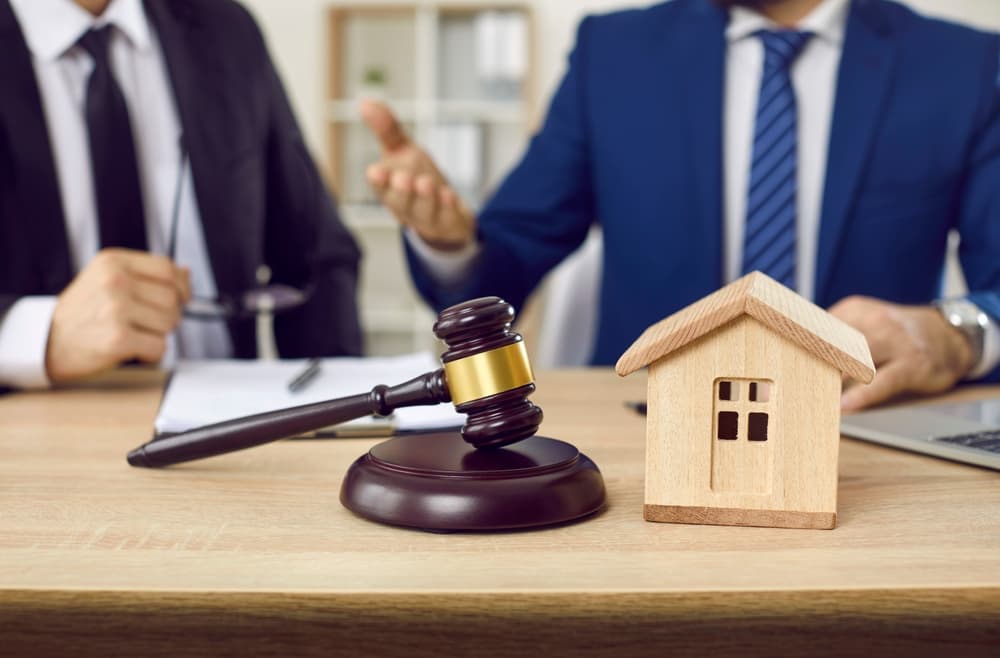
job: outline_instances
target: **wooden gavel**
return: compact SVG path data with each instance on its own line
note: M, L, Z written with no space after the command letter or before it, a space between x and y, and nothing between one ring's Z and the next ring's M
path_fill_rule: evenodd
M131 451L127 457L129 465L143 467L160 467L240 450L373 414L384 416L399 408L452 402L458 412L469 415L461 431L464 440L478 448L494 448L510 444L534 435L543 419L542 410L526 398L536 389L521 335L510 330L515 315L512 306L497 297L484 297L447 308L441 312L433 328L435 335L449 347L442 355L443 368L423 375L396 386L378 385L367 393L254 415L213 424L149 442Z

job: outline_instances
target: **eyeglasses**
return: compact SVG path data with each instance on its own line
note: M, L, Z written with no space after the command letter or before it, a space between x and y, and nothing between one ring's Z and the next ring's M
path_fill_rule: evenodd
M185 307L183 313L186 318L208 320L224 318L238 319L256 316L260 313L274 313L295 308L304 304L309 298L309 291L302 290L282 284L269 284L250 289L235 295L221 294L215 298L193 296Z
M214 298L193 296L185 307L183 313L184 317L199 320L238 319L252 317L264 313L277 313L298 307L307 302L312 293L312 286L302 289L280 284L270 284L271 271L265 264L257 268L257 286L235 294L221 294ZM186 147L182 136L179 144L180 158L172 206L170 230L166 256L175 261L180 208L188 159Z

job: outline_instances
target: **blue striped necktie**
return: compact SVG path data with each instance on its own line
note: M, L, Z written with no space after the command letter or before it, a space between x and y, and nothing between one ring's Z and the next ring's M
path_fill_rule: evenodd
M764 62L757 108L746 216L742 272L762 271L791 289L796 289L797 141L797 111L795 95L790 76L790 66L812 35L810 32L784 31L758 31L764 50Z

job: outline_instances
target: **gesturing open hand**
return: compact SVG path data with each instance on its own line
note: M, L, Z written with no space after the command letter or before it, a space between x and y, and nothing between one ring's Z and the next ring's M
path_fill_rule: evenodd
M400 223L415 230L420 237L433 247L444 250L453 250L463 247L473 239L476 227L476 218L451 187L428 153L410 139L390 110L383 103L367 100L361 106L362 116L382 147L382 156L379 162L371 164L366 171L367 180L384 205L390 209Z

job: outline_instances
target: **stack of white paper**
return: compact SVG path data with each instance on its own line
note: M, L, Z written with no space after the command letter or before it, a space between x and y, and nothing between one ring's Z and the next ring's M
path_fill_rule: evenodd
M392 386L439 368L440 364L429 352L397 357L323 359L320 372L305 388L296 393L288 391L288 383L305 368L305 360L259 361L215 360L179 362L171 377L155 422L156 433L174 433L213 423L249 415L363 393L380 384ZM397 410L389 420L393 431L418 431L461 427L466 417L456 412L450 403L430 406L414 407ZM370 427L374 432L385 429L387 420L368 417L345 425L356 433Z

